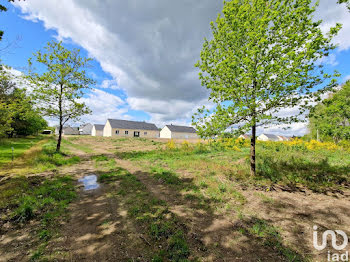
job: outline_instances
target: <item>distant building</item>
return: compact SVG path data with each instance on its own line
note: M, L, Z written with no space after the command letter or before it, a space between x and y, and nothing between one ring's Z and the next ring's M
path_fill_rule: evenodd
M155 124L143 122L113 119L108 119L104 127L103 132L103 136L110 137L136 137L155 138L159 138L159 131Z
M264 141L281 141L279 137L277 135L269 134L260 134L262 135L258 136L257 140Z
M250 136L246 134L242 134L237 138L246 139L250 139Z
M80 127L79 129L80 135L91 135L92 133L92 131L93 125L89 123L88 123L86 124L85 124L81 126Z
M166 125L160 132L160 138L168 138L187 139L194 139L198 138L198 136L195 129L193 127L183 126L171 125L173 124L169 125Z
M80 128L76 127L65 126L64 128L63 126L62 134L65 135L78 135L80 134L79 129ZM55 132L56 135L59 135L59 127L56 127Z
M103 136L104 125L102 125L94 124L92 128L92 130L91 135L94 136Z
M278 135L279 140L282 141L288 141L291 139L289 137Z
M44 130L40 133L42 134L49 135L53 133L52 130Z

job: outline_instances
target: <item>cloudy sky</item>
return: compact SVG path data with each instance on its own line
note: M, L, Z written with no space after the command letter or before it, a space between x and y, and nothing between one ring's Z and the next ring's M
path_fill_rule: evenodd
M116 118L151 121L161 127L166 123L190 124L192 113L200 106L207 103L207 92L200 84L194 63L198 60L204 37L210 37L210 21L214 20L222 8L222 0L202 0L198 1L188 0L101 0L28 0L17 2L13 5L8 4L9 11L0 15L0 24L5 33L5 40L3 45L17 39L16 46L9 51L1 54L1 59L7 64L21 71L25 70L26 62L33 52L40 49L49 41L53 39L63 40L67 48L77 47L82 49L82 55L94 58L95 62L89 73L98 83L92 90L83 99L93 111L92 115L83 117L83 121L103 124L107 118ZM340 45L325 62L330 70L338 69L342 74L340 82L350 78L350 14L344 6L336 4L336 0L322 0L316 18L324 21L322 28L326 29L338 22L343 23L343 29L335 41ZM299 135L306 131L305 124L294 124L291 129L282 133ZM281 133L280 127L273 127L264 132Z

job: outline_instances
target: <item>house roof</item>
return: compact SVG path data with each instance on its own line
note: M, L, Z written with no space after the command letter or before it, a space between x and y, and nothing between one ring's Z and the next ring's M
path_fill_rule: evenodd
M109 121L111 125L112 128L128 129L151 130L157 130L158 132L158 129L155 124L145 122L133 121L125 120L111 119L106 120Z
M264 135L270 139L275 140L279 140L278 136L273 134L267 134L263 133L265 134L261 134Z
M84 123L86 124L82 124L80 127L80 129L82 129L88 126L92 126L92 124L88 123Z
M94 124L95 129L101 131L104 129L104 125L96 124Z
M249 139L251 137L247 134L241 134L240 136L244 137L245 139Z
M79 128L77 127L76 127L67 126L63 127L63 133L67 135L72 134L79 134Z
M196 131L193 127L183 126L170 125L166 125L166 127L168 127L171 132L175 132L188 133L196 133Z

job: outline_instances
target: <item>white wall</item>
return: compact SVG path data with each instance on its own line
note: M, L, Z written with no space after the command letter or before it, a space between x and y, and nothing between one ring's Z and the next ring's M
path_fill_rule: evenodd
M112 135L112 129L110 124L109 121L107 121L103 130L103 136L107 137L111 137Z
M166 126L160 131L160 138L172 138L171 136L171 132L169 128Z
M258 139L256 140L265 141L269 141L269 138L263 134L262 134L256 138Z
M97 130L96 131L95 126L93 126L91 134L93 136L103 136L103 130Z

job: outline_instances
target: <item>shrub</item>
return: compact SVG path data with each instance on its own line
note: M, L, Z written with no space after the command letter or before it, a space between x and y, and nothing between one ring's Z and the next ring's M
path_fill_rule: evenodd
M166 148L170 150L172 150L176 149L176 147L175 143L173 139L172 139L166 143Z

